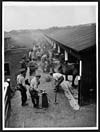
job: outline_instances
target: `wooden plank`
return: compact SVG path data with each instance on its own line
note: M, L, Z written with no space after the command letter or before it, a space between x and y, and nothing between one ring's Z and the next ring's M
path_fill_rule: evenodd
M71 84L67 81L63 81L61 85L62 89L63 88L65 95L68 99L71 106L74 110L79 110L80 107L79 107L78 103L75 99L71 93L69 89L71 86Z
M9 84L8 82L4 82L4 100L7 92L7 91Z
M5 121L7 118L8 112L9 104L7 104L7 106L5 110Z

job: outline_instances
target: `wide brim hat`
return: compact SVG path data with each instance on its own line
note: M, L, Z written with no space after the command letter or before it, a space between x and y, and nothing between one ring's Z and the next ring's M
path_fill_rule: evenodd
M21 68L19 71L19 73L23 73L27 70L25 68Z
M30 67L35 67L36 65L36 63L32 61L30 61L28 65Z
M18 63L22 64L24 61L25 60L22 60Z

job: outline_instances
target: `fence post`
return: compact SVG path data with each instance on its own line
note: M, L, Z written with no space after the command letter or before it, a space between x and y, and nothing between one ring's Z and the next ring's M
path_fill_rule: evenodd
M7 79L6 85L4 85L5 89L4 90L4 112L5 122L5 126L6 126L8 115L10 111L11 107L11 90L10 83L10 79Z
M10 79L7 79L8 85L9 83L8 90L8 97L9 109L11 109L11 88L10 83Z

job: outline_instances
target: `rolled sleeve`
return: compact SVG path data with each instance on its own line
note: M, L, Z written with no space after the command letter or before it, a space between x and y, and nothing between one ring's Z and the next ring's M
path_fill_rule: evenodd
M25 80L26 79L22 78L22 84L25 88L26 84L25 86Z

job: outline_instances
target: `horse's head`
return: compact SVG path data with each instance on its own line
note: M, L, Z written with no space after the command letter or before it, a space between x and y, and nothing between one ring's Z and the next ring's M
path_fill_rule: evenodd
M76 65L77 64L66 62L68 63L64 62L66 63L62 64L62 70L63 74L69 74L70 75L71 74L72 75L77 73L78 71Z

